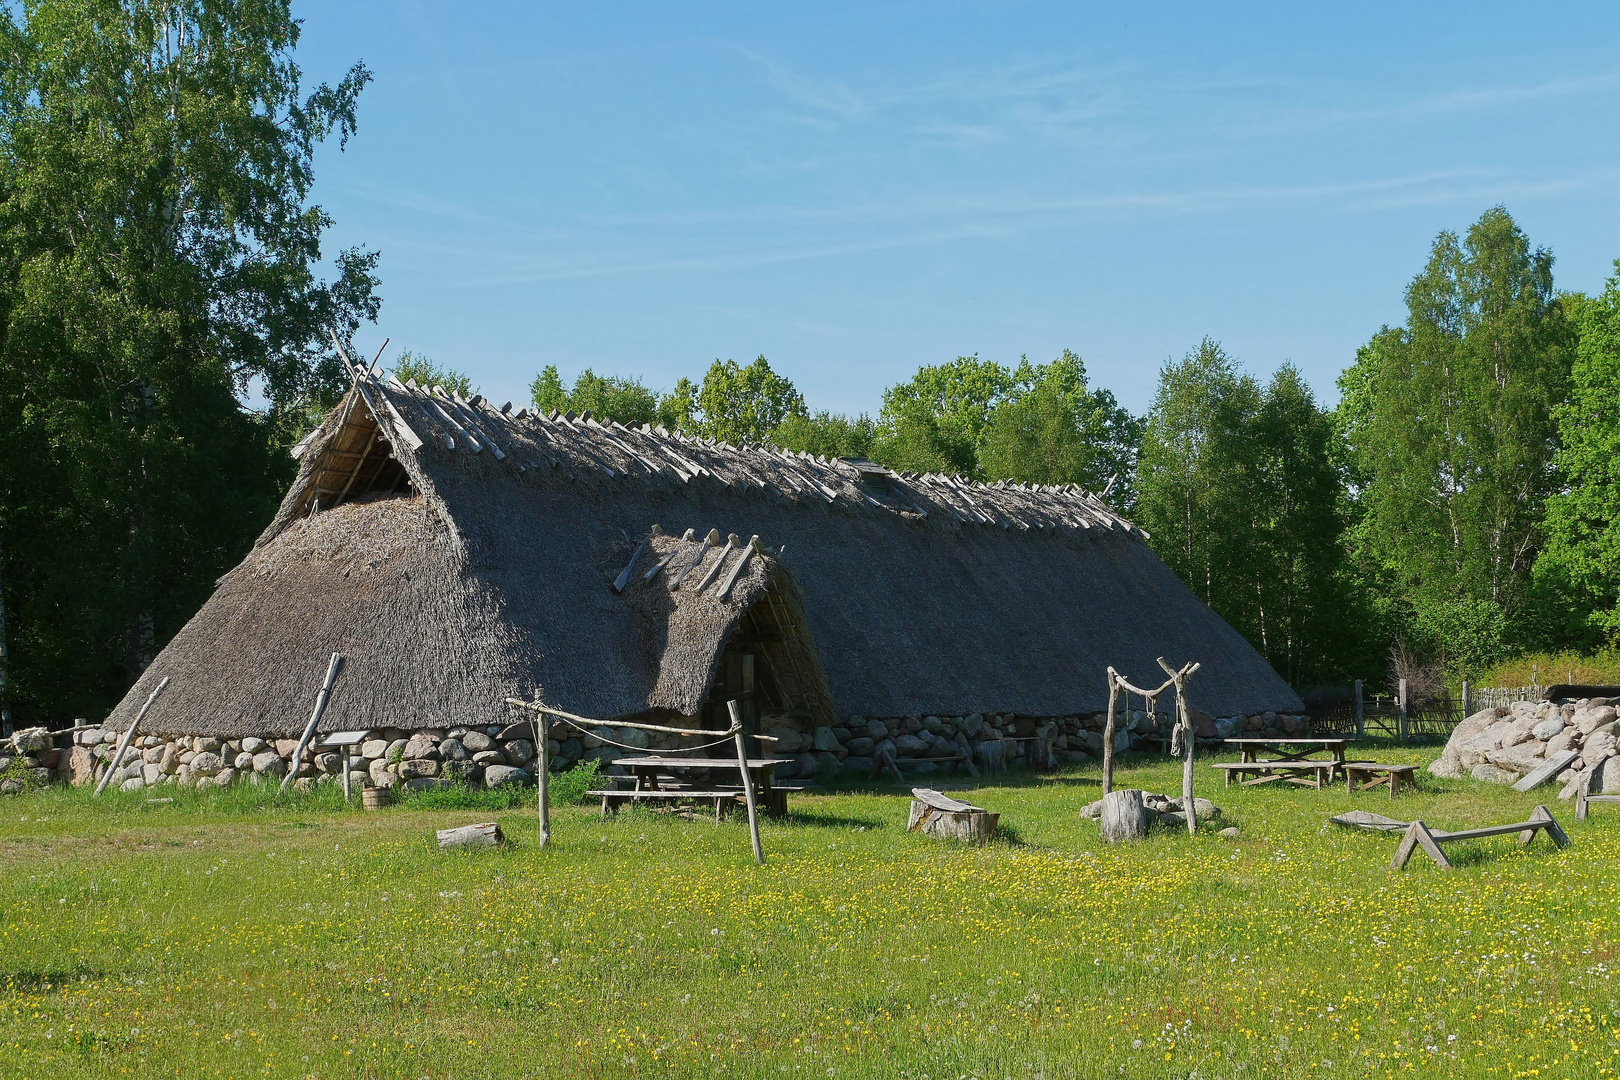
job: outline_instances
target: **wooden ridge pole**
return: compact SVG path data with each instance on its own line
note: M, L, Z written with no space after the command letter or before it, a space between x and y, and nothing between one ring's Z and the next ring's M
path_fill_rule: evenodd
M757 865L764 865L765 861L760 838L756 803L751 774L749 770L742 726L741 706L737 699L727 701L746 801L753 852Z
M311 716L298 743L290 766L278 790L283 792L300 771L303 753L312 739L317 725L329 700L331 690L343 660L343 654L335 652L331 656L328 669Z
M165 676L149 696L120 740L114 755L94 793L98 797L102 794L108 785L112 776L121 763L129 744L132 740L138 726L148 710L170 681L169 677Z

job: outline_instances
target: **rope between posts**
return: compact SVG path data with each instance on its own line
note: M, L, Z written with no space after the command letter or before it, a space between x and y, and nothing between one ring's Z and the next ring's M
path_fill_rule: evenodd
M559 720L572 726L605 744L631 751L646 751L648 747L638 747L605 738L585 726L567 718L551 714ZM738 729L729 729L721 739L691 747L684 747L658 751L662 753L690 753L731 742ZM604 724L600 726L612 726Z
M539 701L530 702L514 698L506 698L504 703L538 712L542 712L569 722L577 727L581 725L609 726L688 736L705 736L715 733L711 730L697 730L623 721L614 723L577 716L546 705ZM764 742L779 742L776 737L743 732L744 736ZM739 730L735 724L727 731L727 735L735 735Z

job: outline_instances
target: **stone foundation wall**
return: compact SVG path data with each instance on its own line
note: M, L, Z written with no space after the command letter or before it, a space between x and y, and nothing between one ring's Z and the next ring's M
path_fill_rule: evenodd
M762 717L762 731L779 741L749 752L793 759L776 771L779 777L799 780L843 770L864 776L884 749L897 759L942 757L964 748L984 765L1047 763L1036 759L1050 746L1053 764L1084 764L1101 758L1104 714L1051 718L976 713L967 716L870 719L852 715L841 725L806 730L798 719L782 716ZM352 750L351 786L426 788L452 782L490 787L532 783L538 767L533 725L526 721L514 724L413 730L378 728ZM278 783L293 769L297 740L256 736L233 738L154 734L136 735L111 785L130 791L167 785L228 787L236 783ZM70 732L23 731L0 747L0 793L15 792L32 783L94 784L100 780L116 750L118 732L91 727ZM558 723L552 728L549 752L552 771L564 771L583 761L598 760L606 773L623 772L611 760L645 751L675 750L702 740L605 725L586 732ZM1198 737L1212 741L1243 733L1279 735L1309 732L1309 718L1274 714L1213 718L1194 712ZM1171 714L1134 711L1121 716L1115 749L1161 749L1174 723ZM296 767L299 787L341 782L342 752L310 748ZM942 769L942 765L922 760L907 769L919 777ZM730 745L708 751L713 756L730 756Z

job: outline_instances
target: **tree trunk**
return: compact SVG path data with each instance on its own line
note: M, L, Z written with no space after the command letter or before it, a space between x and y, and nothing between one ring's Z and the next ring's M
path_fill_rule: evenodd
M5 598L5 562L3 541L0 541L0 737L10 737L13 733L13 724L8 695L9 685L9 651L7 633Z
M1150 823L1150 816L1143 799L1143 792L1136 789L1122 789L1104 795L1101 816L1101 834L1104 841L1112 842L1139 839L1147 835Z

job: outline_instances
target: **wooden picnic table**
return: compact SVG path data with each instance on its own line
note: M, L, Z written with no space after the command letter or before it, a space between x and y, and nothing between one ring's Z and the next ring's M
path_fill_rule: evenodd
M624 767L634 780L634 787L623 795L632 802L640 795L658 799L666 795L701 787L704 797L716 796L713 783L696 784L680 775L685 769L736 773L740 792L740 770L737 758L700 758L681 755L644 755L635 757L615 759L612 763ZM791 763L794 759L782 757L748 758L747 767L755 787L757 800L770 814L784 815L786 791L774 784L774 769L779 765ZM668 786L664 783L666 772L674 776L677 782Z
M1355 740L1346 738L1281 737L1277 738L1240 737L1223 740L1226 744L1235 746L1241 751L1242 761L1235 763L1217 763L1215 767L1225 771L1227 786L1231 785L1233 773L1239 774L1241 784L1251 786L1280 781L1320 788L1324 781L1331 783L1346 764L1346 747ZM1267 751L1272 756L1262 757Z

